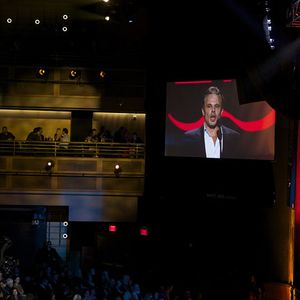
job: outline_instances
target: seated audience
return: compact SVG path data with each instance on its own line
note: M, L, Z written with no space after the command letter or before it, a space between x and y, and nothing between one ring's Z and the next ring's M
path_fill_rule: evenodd
M143 140L138 136L137 132L133 132L132 135L131 140L130 138L130 143L143 143Z
M100 130L98 134L98 141L101 142L109 142L113 140L113 138L109 130L103 125L100 128Z
M113 139L114 142L117 143L127 143L129 140L129 133L127 128L123 126L121 126L115 133Z
M98 142L98 138L97 131L96 129L91 129L89 133L85 139L85 142L95 143Z
M14 281L14 283L13 287L16 289L17 289L19 295L24 295L24 290L20 282L20 278L21 277L17 276Z

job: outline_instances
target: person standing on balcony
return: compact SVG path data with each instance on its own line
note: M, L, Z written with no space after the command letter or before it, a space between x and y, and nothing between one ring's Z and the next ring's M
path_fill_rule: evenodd
M61 139L62 134L61 129L62 128L57 128L55 133L54 136L54 142L59 142Z
M29 133L26 139L28 141L42 141L42 127L38 127L34 128L32 132Z
M11 141L15 140L15 136L10 132L9 132L7 127L5 126L2 127L2 132L0 134L0 141Z
M95 143L98 142L98 136L97 131L94 127L93 129L91 129L85 139L85 142L91 143Z
M67 149L70 142L70 137L68 133L68 129L67 128L63 128L62 131L62 133L60 141L60 147L66 149Z
M136 144L140 143L143 143L143 141L141 137L136 133L138 132L133 132L131 137L130 139L130 143L138 143Z

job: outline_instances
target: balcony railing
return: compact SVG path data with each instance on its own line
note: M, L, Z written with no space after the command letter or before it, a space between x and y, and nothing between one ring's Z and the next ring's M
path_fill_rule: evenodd
M29 141L17 140L15 141L0 141L0 155L11 156L63 156L86 157L107 157L130 158L144 158L145 152L145 144L125 143L103 142L94 143L80 142L71 142L67 143L48 141Z

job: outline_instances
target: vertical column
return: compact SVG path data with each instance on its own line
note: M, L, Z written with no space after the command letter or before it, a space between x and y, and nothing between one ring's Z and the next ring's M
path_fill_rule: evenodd
M71 121L71 141L78 142L82 142L88 134L89 130L92 128L92 124L93 112L91 111L74 111L72 112Z
M296 158L294 159L295 167L295 180L294 185L295 183L294 189L295 189L294 193L295 199L294 198L295 208L295 239L294 260L295 274L295 278L294 280L296 285L300 283L300 229L300 135L299 126L300 122L298 120L297 146L297 148L295 152L296 154Z

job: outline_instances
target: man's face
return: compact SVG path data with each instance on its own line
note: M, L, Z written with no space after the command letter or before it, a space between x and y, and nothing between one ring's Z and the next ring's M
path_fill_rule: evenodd
M202 114L203 114L206 125L210 128L215 128L217 125L218 120L221 118L221 115L223 111L222 106L222 102L221 97L215 94L210 94L205 97L204 101L204 105L202 109Z

